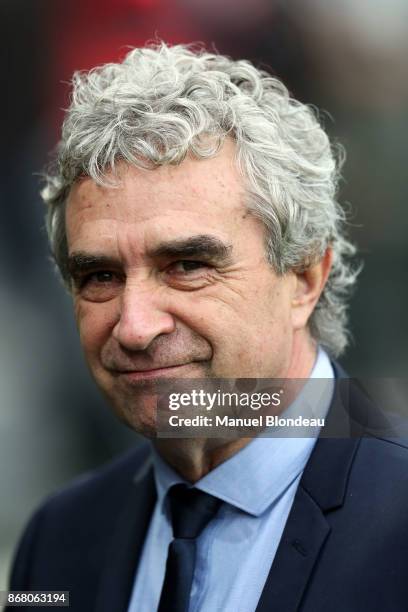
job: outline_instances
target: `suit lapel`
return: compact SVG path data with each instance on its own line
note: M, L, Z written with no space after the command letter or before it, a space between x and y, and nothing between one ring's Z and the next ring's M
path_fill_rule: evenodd
M359 439L327 439L319 438L306 468L299 487L273 563L258 605L256 612L269 612L274 609L283 612L295 612L298 608L321 550L330 532L330 527L325 517L326 513L340 507L343 503L352 462L359 443Z
M102 572L95 607L95 612L126 612L129 604L135 572L140 556L156 498L155 488L151 463L148 458L134 479L126 505L120 514L112 538L104 568Z
M291 612L296 610L298 606L319 553L329 533L330 529L322 513L303 488L299 487L293 507L269 575L257 607L256 612L270 612L274 610L281 612Z

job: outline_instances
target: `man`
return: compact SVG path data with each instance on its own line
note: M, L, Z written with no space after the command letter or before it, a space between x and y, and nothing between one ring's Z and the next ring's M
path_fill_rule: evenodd
M54 257L73 298L80 336L91 372L122 421L152 441L52 496L36 513L24 534L14 565L11 590L68 590L73 611L155 612L173 611L250 612L406 610L408 598L406 571L408 536L405 517L408 506L408 456L404 446L380 439L289 437L163 437L157 434L157 394L150 392L168 380L209 379L327 379L328 391L319 399L321 411L330 419L338 402L339 367L328 359L343 352L347 342L345 298L357 275L347 260L355 251L343 234L343 214L335 200L338 170L331 144L310 108L290 98L283 84L249 64L182 46L159 45L131 51L121 64L110 64L74 78L73 99L64 124L56 169L48 175L43 197L48 206L48 227ZM348 403L362 411L368 405L364 396L352 388Z

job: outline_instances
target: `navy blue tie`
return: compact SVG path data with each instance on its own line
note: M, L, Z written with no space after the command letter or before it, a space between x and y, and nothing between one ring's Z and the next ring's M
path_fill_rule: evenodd
M183 484L171 486L168 493L173 529L173 539L169 546L165 576L159 604L158 612L188 612L191 587L193 579L196 553L196 539L208 523L215 515L221 505L221 501L213 496L193 488L189 488Z

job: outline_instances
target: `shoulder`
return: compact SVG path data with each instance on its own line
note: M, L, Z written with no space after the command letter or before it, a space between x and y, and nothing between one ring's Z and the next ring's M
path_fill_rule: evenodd
M63 575L66 579L66 584L78 584L87 579L90 584L96 581L101 560L106 554L106 549L121 513L135 489L135 477L137 473L149 466L150 444L143 443L103 466L79 477L60 490L48 497L34 513L24 531L15 555L10 587L16 590L28 589L28 585L43 585L58 584ZM85 572L81 560L82 556L86 557L87 563Z
M54 527L59 532L64 525L66 532L69 525L78 530L80 525L93 525L99 528L103 527L103 523L110 520L116 516L121 506L121 502L128 496L138 472L150 465L150 445L143 441L134 448L102 466L79 476L65 486L46 498L32 516L29 526L37 528L46 523L49 530Z
M345 508L352 512L356 511L363 516L370 517L371 521L380 521L387 517L388 526L395 525L401 526L401 522L405 523L405 519L401 519L408 511L408 448L404 441L366 436L357 441L357 449L351 467L345 497Z
M376 555L375 548L382 550L383 559L403 559L402 550L406 547L408 540L408 526L406 518L408 511L408 447L402 440L368 437L363 437L359 442L350 473L349 481L346 487L342 510L329 518L346 541L349 536L350 547L354 537L361 543L361 550L371 550L373 559ZM399 547L400 552L396 552Z
M367 479L371 480L375 478L378 481L396 482L402 479L408 484L408 441L401 438L387 438L366 436L362 438L355 459L354 471L357 471ZM406 495L408 495L408 486L406 490Z

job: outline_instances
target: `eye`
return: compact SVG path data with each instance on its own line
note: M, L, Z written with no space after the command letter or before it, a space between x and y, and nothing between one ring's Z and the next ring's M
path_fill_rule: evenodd
M88 275L85 280L87 282L106 283L111 282L114 276L112 272L106 271L100 271L92 274Z
M180 274L184 274L184 275L201 270L202 269L207 269L208 265L204 263L199 261L187 260L181 260L172 264L169 268L170 273Z
M79 288L82 288L88 285L93 284L97 285L102 284L111 283L115 276L113 272L102 270L104 271L97 271L85 274L74 280Z
M214 271L214 267L210 264L206 262L194 260L178 260L168 265L165 270L166 281L170 287L184 291L194 291L202 288L206 286L214 280L212 272Z
M117 295L121 288L123 280L120 276L114 272L106 270L99 270L85 275L76 282L77 289L83 299L98 302L108 301Z

